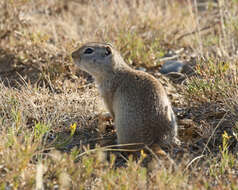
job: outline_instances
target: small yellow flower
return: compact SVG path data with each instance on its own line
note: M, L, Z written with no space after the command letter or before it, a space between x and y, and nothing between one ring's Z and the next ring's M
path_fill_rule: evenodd
M229 140L231 136L228 136L228 135L226 131L224 131L224 133L222 135L223 139L228 140Z
M71 136L73 136L75 132L77 127L76 123L74 123L74 124L70 126L71 132Z
M147 155L142 148L141 152L140 152L143 159L147 157Z

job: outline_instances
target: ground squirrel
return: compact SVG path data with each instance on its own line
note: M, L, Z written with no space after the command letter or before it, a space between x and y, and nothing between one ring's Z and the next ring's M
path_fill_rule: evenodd
M72 53L72 57L76 65L82 70L86 71L94 77L99 90L105 104L114 120L116 128L118 144L137 144L136 148L140 148L145 145L150 146L154 144L168 144L175 140L178 142L177 137L177 128L176 119L169 100L163 87L159 81L151 75L145 72L136 70L133 69L126 64L121 56L110 44L100 43L87 43ZM131 146L125 146L128 148Z

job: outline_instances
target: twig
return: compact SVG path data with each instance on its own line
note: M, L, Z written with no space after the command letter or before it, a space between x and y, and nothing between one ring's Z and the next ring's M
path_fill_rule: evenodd
M183 34L176 39L176 41L180 41L182 38L192 35L196 34L198 31L198 29L194 30L194 31ZM218 21L210 25L204 27L199 30L200 31L208 30L209 29L220 23L220 21Z
M170 57L166 57L158 59L159 62L162 62L171 60L175 59L179 57L178 53L177 55L172 56Z
M200 158L202 158L204 155L205 157L204 153L212 137L214 136L215 132L220 125L222 121L223 121L227 114L227 111L223 116L222 118L217 125L213 131L206 144L200 156L196 157L194 161L193 159L192 162L194 162ZM195 168L197 167L197 163L198 163L197 161Z
M220 125L222 121L223 121L227 114L227 111L223 116L222 118L217 125L213 131L206 144L202 152L202 156L203 155L212 137L214 136L215 132Z
M174 51L175 55L174 55L170 57L163 57L158 59L159 62L162 62L172 60L178 58L180 53L182 53L184 50L184 48L182 48Z
M201 155L194 158L194 159L190 161L184 170L183 173L192 165L192 163L201 158L205 156L206 155Z

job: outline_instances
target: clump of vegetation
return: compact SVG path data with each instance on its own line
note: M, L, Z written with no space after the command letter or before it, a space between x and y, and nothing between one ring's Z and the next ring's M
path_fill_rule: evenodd
M237 122L238 110L237 52L238 44L238 1L202 1L148 1L94 1L42 0L38 1L24 0L1 0L0 5L0 145L0 189L144 189L238 189L238 183L238 126ZM138 159L125 157L115 150L115 131L112 121L103 119L104 107L92 80L86 73L76 70L70 56L71 52L81 44L90 41L104 41L112 43L122 54L128 64L135 68L144 69L158 77L166 87L178 118L180 140L184 144L179 148L169 153L175 163L175 167L167 158L158 158L142 151ZM176 55L179 59L188 62L195 61L192 74L188 73L182 82L175 83L157 74L164 57L169 51L181 53Z

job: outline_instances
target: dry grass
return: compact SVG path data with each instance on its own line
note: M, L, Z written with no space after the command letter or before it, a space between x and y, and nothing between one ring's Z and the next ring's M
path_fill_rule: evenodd
M120 1L48 0L1 0L0 5L0 137L0 189L238 189L238 163L237 159L238 145L238 98L237 63L238 35L238 2L221 0L208 2L204 8L199 1L148 1L126 0ZM90 76L80 71L75 70L69 53L79 45L88 41L106 41L112 43L121 52L127 63L136 68L143 68L160 79L168 91L178 118L179 136L184 145L170 153L176 164L176 168L165 158L152 158L144 153L136 161L129 157L123 157L119 152L109 151L114 148L109 146L115 144L115 132L112 121L105 121L102 116L106 112ZM183 83L174 83L157 73L162 63L161 58L170 50L180 50L179 59L191 62L194 55L196 60L195 74L186 77Z

